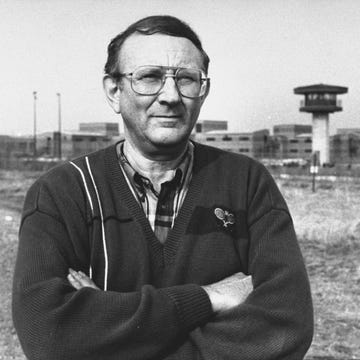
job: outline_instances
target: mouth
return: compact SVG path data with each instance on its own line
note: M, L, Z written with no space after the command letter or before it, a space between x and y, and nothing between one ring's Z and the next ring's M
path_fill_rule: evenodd
M166 128L177 128L181 122L180 119L181 121L182 116L180 115L173 115L165 114L167 115L158 114L160 115L156 115L152 116L156 121L159 127Z
M153 117L158 118L172 119L176 119L181 117L181 115L176 115L176 114L174 115L153 115Z

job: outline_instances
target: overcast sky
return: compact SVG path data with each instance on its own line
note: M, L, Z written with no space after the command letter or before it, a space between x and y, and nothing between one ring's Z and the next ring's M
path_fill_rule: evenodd
M330 115L331 133L340 127L360 127L360 0L157 0L0 0L0 134L31 134L33 127L33 90L38 92L37 113L38 133L57 129L57 92L62 93L62 110L63 130L78 129L78 122L121 121L121 117L113 114L104 97L102 87L102 75L108 41L131 23L145 16L157 14L175 15L189 23L199 35L211 59L209 75L212 83L211 92L200 114L200 119L228 120L230 130L244 132L271 127L275 124L296 123L311 124L311 115L297 111L302 97L293 93L294 87L322 83L349 87L349 93L339 97L343 103L343 111Z

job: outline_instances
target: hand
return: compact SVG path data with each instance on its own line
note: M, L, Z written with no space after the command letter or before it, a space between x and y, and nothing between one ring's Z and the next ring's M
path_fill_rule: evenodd
M228 310L242 303L253 290L252 279L250 275L245 277L243 273L237 273L216 283L201 287L208 293L214 312L220 312ZM84 287L90 287L97 290L101 290L89 277L82 272L69 269L69 273L67 277L70 283L75 289L79 290Z
M232 309L232 308L241 304L253 290L252 277L248 276L244 277L244 274L239 272L216 283L201 287L207 292L210 299L214 312L221 312Z
M79 290L84 287L90 287L97 290L100 290L92 280L86 275L82 272L80 271L76 271L70 268L69 271L67 278L70 283L75 289Z

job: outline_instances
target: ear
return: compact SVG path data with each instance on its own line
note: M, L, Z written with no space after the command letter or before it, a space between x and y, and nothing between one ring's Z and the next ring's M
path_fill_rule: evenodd
M201 98L201 103L203 104L209 93L210 89L210 79L208 79L208 82L206 92Z
M119 114L120 112L120 90L118 84L118 82L112 77L108 75L105 75L103 79L103 86L106 97L108 102L115 112L115 113Z

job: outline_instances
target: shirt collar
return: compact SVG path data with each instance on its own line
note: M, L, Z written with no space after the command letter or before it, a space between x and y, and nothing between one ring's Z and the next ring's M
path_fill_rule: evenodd
M119 150L118 155L120 164L123 168L126 174L138 190L141 190L145 186L153 188L151 181L146 177L140 174L129 161L124 152L124 141L119 144ZM189 141L187 149L184 154L181 160L174 173L174 177L168 182L173 182L178 187L183 183L187 175L191 170L194 154L194 145Z

